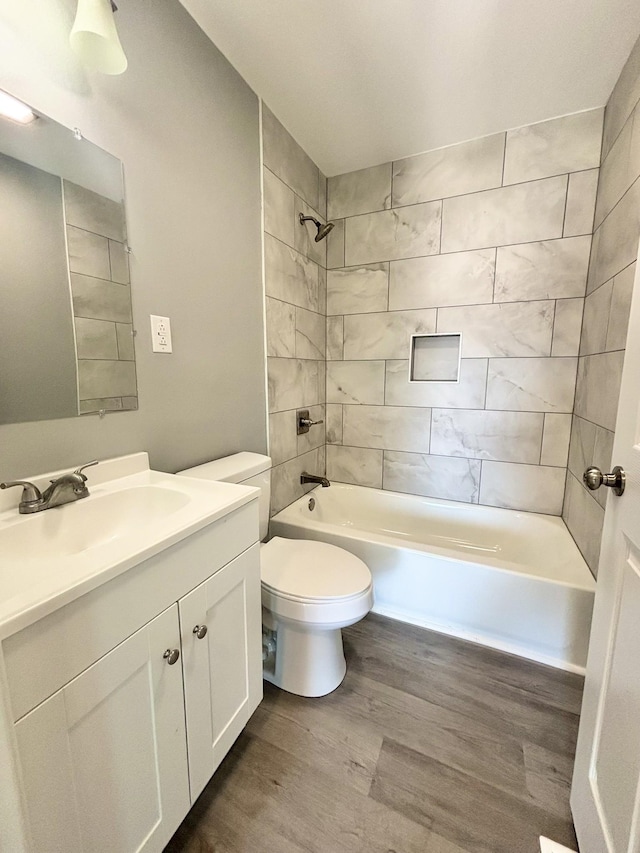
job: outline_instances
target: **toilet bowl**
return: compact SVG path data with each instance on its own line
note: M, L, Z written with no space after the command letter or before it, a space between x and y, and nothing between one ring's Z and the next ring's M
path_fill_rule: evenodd
M373 605L373 590L371 573L365 563L354 555L336 546L316 541L275 537L260 546L263 626L263 675L266 680L289 692L306 697L316 697L328 694L340 685L346 672L341 629L357 622L367 614ZM271 459L259 454L244 452L179 472L186 476L252 485L260 487L260 538L264 541L268 531Z

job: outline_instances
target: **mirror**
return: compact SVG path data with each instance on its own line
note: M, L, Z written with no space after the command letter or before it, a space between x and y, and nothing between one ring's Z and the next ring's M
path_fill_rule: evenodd
M137 409L138 404L122 167L121 161L42 114L25 126L0 117L0 425L110 411Z

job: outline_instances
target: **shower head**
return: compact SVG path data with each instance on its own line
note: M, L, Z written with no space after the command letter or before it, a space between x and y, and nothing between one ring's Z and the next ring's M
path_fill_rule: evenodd
M304 224L305 221L312 221L315 225L317 229L317 233L315 237L315 242L319 242L327 236L334 227L335 223L329 222L323 225L320 221L311 216L305 216L300 212L299 217L300 224Z

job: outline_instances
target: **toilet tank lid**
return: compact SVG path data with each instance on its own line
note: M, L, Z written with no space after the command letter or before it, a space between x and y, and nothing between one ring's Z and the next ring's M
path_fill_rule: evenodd
M221 458L178 472L187 476L211 480L235 483L240 483L271 468L271 457L251 452L240 452L235 454Z

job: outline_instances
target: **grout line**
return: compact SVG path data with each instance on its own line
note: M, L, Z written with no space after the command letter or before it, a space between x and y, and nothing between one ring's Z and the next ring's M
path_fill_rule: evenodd
M563 238L565 237L566 219L568 204L569 196L570 174L567 174L567 182L565 190L565 195L563 215L562 232Z
M539 464L542 465L542 456L544 441L544 436L546 428L547 422L547 414L550 414L546 412L543 415L542 427L540 441L540 445Z
M506 164L506 159L507 137L508 131L504 131L504 141L503 150L502 165L501 182L500 186L503 187L505 186L504 181L505 170Z
M620 204L623 200L629 193L638 181L640 181L640 173L633 181L626 190L616 203L607 214L601 221L594 229L593 233L594 237L596 233L600 229L606 220L610 217L613 212Z
M553 317L550 342L549 357L552 357L553 351L554 340L556 324L557 310L557 300L554 300L553 313ZM579 342L578 347L579 349Z

